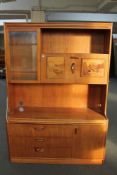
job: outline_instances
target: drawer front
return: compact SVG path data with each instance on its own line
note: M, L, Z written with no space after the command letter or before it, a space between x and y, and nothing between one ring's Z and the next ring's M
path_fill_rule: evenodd
M45 142L40 142L36 140L38 138L22 137L10 137L9 140L10 151L11 157L43 157L52 158L61 157L59 158L71 157L72 152L71 145L72 144L69 144L71 140L69 140L66 138L64 138L64 140L52 138L50 140L45 138Z
M72 136L73 130L71 125L49 125L47 124L43 125L27 124L8 124L8 131L9 135L16 136L38 136L53 137L53 136L57 137L61 136L59 137L68 137Z
M49 137L36 137L32 138L32 143L33 141L34 145L38 147L38 146L51 147L49 148L60 147L72 147L72 138L70 137L53 137L55 138Z

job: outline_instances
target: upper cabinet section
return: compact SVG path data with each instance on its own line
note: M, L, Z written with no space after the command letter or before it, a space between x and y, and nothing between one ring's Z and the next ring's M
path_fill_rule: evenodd
M110 60L111 45L112 25L109 23L40 23L30 24L9 24L11 23L5 25L5 37L6 57L7 73L8 81L11 83L71 83L94 84L106 84L108 80Z
M107 29L96 29L66 28L42 28L41 31L42 40L41 55L41 82L44 83L67 83L96 84L100 83L101 84L106 84L108 80L109 70L110 56L109 58L110 50L110 46L111 30Z

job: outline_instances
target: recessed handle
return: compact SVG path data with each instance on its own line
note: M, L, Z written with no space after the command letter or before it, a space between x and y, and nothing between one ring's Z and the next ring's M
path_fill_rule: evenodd
M79 127L77 127L74 129L74 133L77 134L79 130Z
M40 142L44 142L45 140L45 138L36 138L35 140Z
M73 63L71 65L71 72L74 73L76 69L76 65L77 64Z
M70 59L79 59L79 57L73 56L71 56Z
M43 126L34 127L35 130L40 131L45 129L45 126L41 125Z

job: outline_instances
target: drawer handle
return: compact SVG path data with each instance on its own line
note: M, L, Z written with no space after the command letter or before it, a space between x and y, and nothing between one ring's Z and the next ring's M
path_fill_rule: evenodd
M45 129L45 126L42 126L38 127L34 127L35 130L40 131Z
M44 142L45 140L45 138L36 138L35 140L40 142Z
M70 59L79 59L79 57L73 56L71 56Z
M79 130L79 128L75 128L74 131L75 134L77 134Z
M35 152L38 152L43 153L44 152L44 148L36 147L34 148Z

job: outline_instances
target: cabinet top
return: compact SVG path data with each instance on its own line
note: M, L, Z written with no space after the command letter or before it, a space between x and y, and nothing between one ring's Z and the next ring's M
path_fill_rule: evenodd
M51 22L48 22L44 23L5 23L5 28L9 27L7 28L17 27L15 28L19 27L17 28L24 27L30 27L28 26L33 27L48 28L74 28L89 29L112 29L112 23L108 23L92 22L53 22L55 23Z

